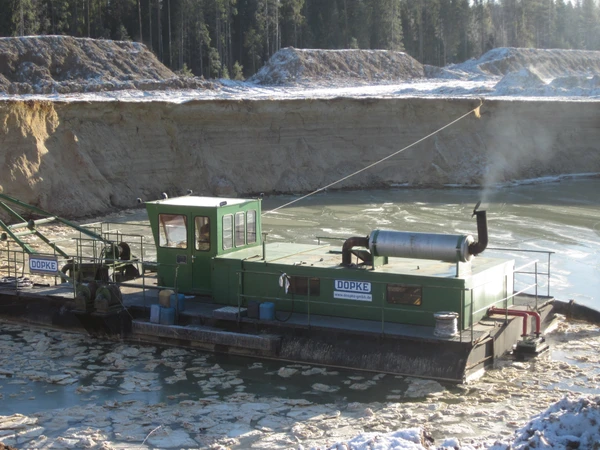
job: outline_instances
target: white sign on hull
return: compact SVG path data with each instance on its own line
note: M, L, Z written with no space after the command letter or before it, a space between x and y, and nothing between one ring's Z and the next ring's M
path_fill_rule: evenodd
M371 282L343 280L335 280L334 285L334 298L343 299L362 301L372 301L371 286Z

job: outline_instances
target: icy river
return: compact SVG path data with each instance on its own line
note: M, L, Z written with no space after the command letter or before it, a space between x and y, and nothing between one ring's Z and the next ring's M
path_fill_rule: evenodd
M600 395L599 327L560 321L548 337L552 350L544 357L527 363L504 359L478 381L464 386L442 385L435 381L209 354L193 350L101 341L77 334L0 322L0 442L20 448L90 448L107 449L194 448L361 448L423 448L428 445L468 448L523 448L548 442L551 448L567 448L543 433L534 433L528 421L565 397L570 409L582 411L576 399L580 394ZM263 231L268 231L268 240L315 242L317 236L365 236L374 229L477 234L471 213L476 202L483 198L482 208L488 209L491 247L555 252L551 255L550 292L557 298L600 308L600 178L566 179L501 187L485 193L478 189L413 189L404 187L373 191L342 191L317 194L263 218ZM580 415L576 421L592 435L585 437L571 426L569 439L579 439L580 449L600 435L600 421ZM500 250L493 253L516 258L519 265L539 258L538 271L548 273L547 253L522 253ZM265 198L262 211L267 211L295 199L291 195ZM137 221L140 211L119 215L118 220ZM545 294L548 280L540 275L540 291Z

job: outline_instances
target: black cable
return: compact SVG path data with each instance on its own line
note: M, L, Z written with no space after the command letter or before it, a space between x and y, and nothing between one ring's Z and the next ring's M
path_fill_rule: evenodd
M274 317L277 321L282 322L287 322L291 317L294 311L294 294L292 294L292 305L291 310L288 316L284 319L279 319L277 316L276 310L274 313Z

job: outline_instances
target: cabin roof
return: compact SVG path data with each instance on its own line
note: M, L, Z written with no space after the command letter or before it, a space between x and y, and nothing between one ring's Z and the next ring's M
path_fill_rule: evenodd
M152 204L156 204L178 206L212 207L219 207L223 201L228 205L243 204L254 200L248 199L215 197L186 196L178 197L153 201L146 203Z

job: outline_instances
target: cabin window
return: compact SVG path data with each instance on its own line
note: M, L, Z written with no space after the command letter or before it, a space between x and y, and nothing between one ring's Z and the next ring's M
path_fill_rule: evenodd
M195 249L199 251L210 251L210 221L209 217L203 216L196 216L195 219Z
M422 286L415 286L396 284L387 284L387 302L391 304L400 304L418 306L422 305Z
M233 215L224 215L223 218L223 228L222 245L224 250L229 249L233 247Z
M307 296L308 292L309 278L307 277L292 276L288 279L290 280L290 285L287 293ZM320 296L320 278L310 278L310 296Z
M160 247L174 248L187 249L187 216L176 214L159 214L159 243Z
M247 244L255 243L257 238L256 233L256 210L249 210L247 213Z
M237 212L235 215L235 246L238 247L245 245L245 212Z

